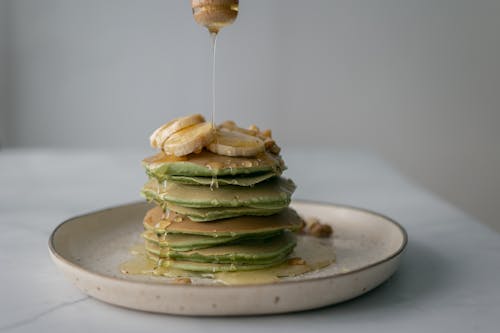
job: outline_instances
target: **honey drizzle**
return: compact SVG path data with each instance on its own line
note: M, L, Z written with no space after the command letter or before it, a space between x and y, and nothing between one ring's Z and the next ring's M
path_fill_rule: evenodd
M215 176L214 174L211 179L210 188L211 191L214 191L214 188L217 189L219 188L219 184L217 178L216 174Z
M212 65L211 82L212 94L211 99L212 97L212 108L211 121L213 129L215 129L215 121L216 99L216 54L217 36L217 32L210 32L211 55Z

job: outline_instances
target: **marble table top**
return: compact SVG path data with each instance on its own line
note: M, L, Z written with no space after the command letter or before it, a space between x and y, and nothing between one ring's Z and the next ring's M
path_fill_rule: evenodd
M362 332L420 332L424 331L489 332L498 331L500 310L500 235L433 194L411 182L378 157L370 153L332 150L288 149L284 154L289 170L285 173L299 185L295 198L352 205L376 211L389 216L401 223L409 233L409 245L399 270L390 280L368 294L351 301L317 310L276 316L213 318L173 316L138 312L109 305L86 296L70 284L51 261L48 255L47 244L50 233L60 222L75 215L111 206L139 200L139 189L146 178L139 162L146 153L123 151L0 150L0 332L155 332L308 332L340 332L345 329Z

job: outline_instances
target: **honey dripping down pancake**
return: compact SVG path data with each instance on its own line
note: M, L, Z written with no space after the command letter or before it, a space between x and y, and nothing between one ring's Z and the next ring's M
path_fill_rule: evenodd
M217 126L207 122L200 114L177 118L159 127L150 137L151 146L161 150L155 155L144 159L143 165L149 178L140 193L155 206L146 212L143 222L142 243L132 248L133 258L120 266L121 273L150 275L174 283L199 283L246 284L272 283L326 267L336 261L330 227L314 221L308 225L289 205L296 186L293 181L282 176L286 166L270 130L262 131L257 127L241 128L231 121L227 121Z

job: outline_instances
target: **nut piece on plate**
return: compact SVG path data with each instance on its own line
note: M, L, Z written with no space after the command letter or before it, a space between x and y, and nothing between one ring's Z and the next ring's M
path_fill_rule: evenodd
M321 238L325 238L329 237L333 234L333 230L331 226L328 224L324 224L320 222L317 218L312 217L306 219L306 225L304 229L305 233L315 237Z
M179 277L181 278L177 278L172 282L175 284L192 284L192 280L189 278L183 278Z

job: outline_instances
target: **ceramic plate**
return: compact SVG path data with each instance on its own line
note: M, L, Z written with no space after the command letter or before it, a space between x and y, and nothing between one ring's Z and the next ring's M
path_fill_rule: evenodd
M317 217L324 223L329 223L334 229L334 242L336 250L336 263L320 270L276 283L232 286L199 284L183 285L169 283L166 279L161 277L120 274L119 265L131 257L129 251L132 245L138 243L144 214L151 206L146 203L136 203L107 209L72 218L59 225L53 232L49 241L50 253L54 261L74 285L91 296L108 303L139 310L173 314L196 315L249 315L279 313L311 309L341 302L358 296L378 286L395 272L407 242L407 234L401 226L387 217L368 211L345 206L299 201L294 201L292 205L303 217Z

